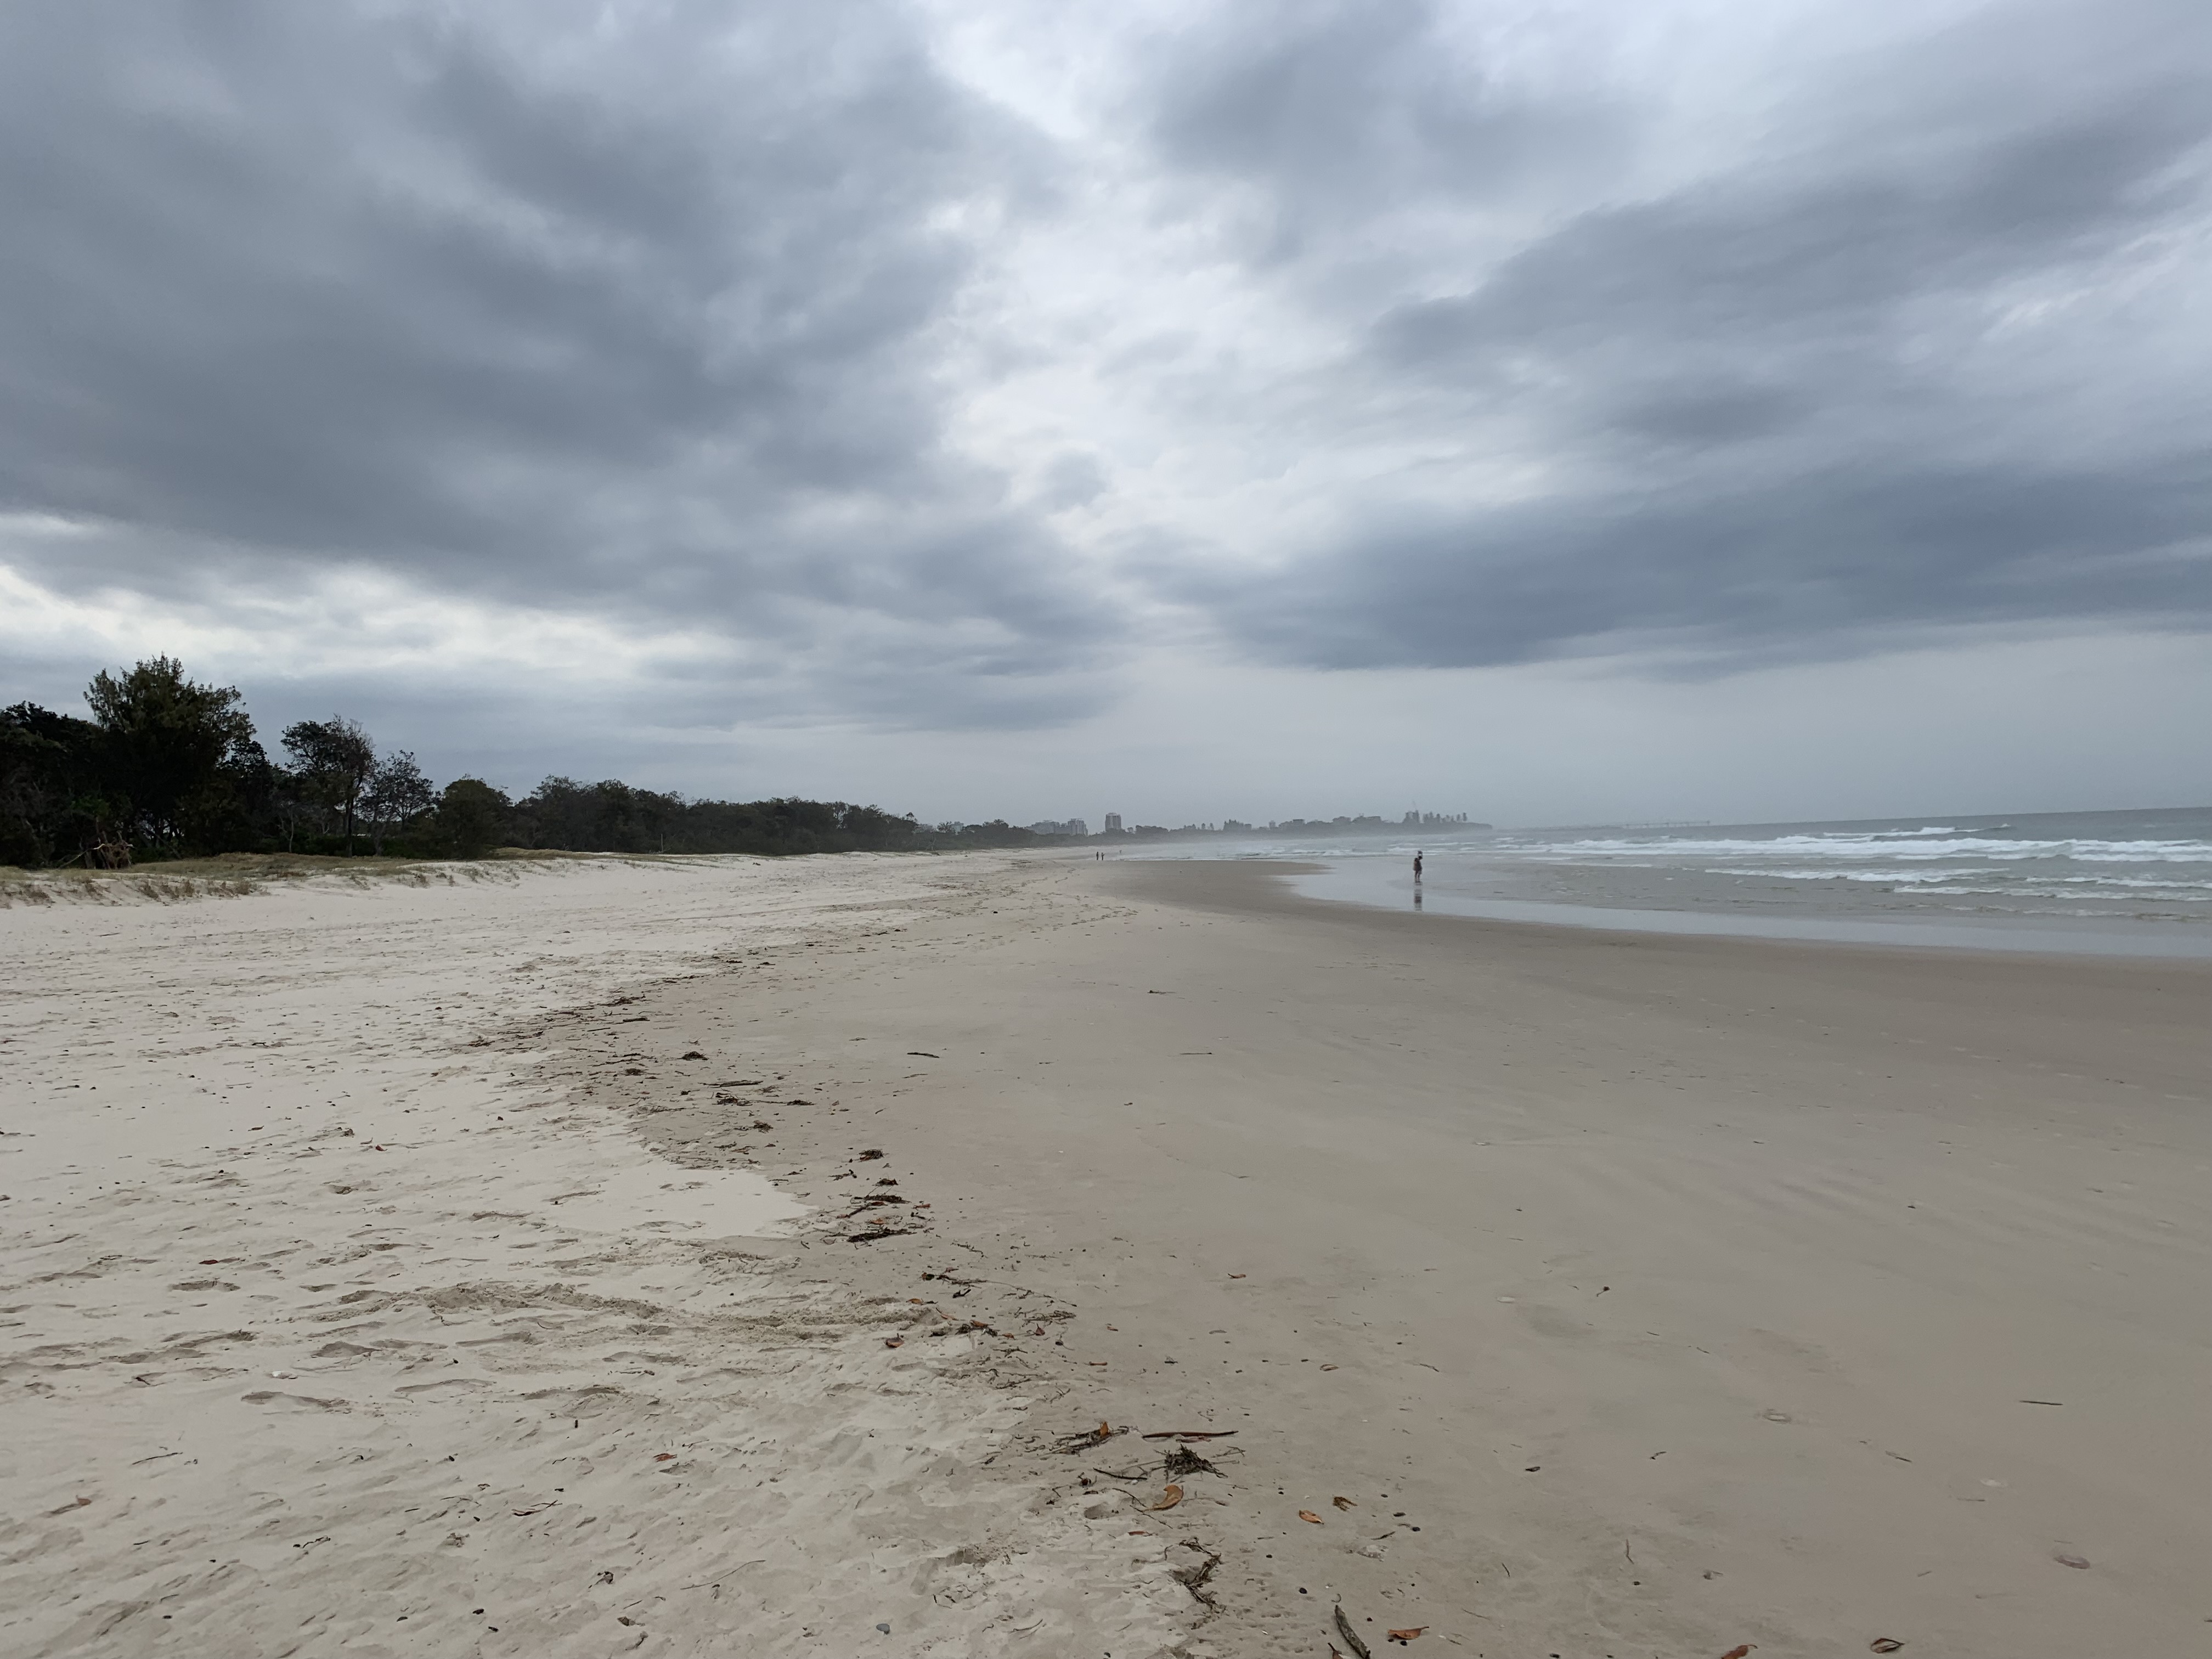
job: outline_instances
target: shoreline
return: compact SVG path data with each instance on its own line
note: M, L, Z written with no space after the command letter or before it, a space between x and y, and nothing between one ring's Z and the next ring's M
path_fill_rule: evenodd
M1489 884L1474 883L1458 867L1431 868L1431 878L1418 890L1401 858L1306 856L1187 861L1237 864L1294 875L1294 892L1337 905L1594 931L1829 945L1862 945L1901 951L1974 951L2212 963L2212 915L2127 915L2118 911L2058 911L1873 902L1861 894L1844 894L1850 902L1806 903L1802 884L1783 888L1783 899L1751 892L1742 883L1701 883L1684 878L1682 893L1662 896L1651 890L1617 891L1623 872L1592 867L1486 870ZM1535 873L1567 892L1583 886L1574 898L1528 898ZM1147 858L1140 863L1187 863L1172 858Z
M689 1651L737 1639L769 1654L1106 1652L1228 1659L1325 1650L1338 1601L1373 1651L1385 1629L1425 1627L1414 1651L1831 1654L1886 1638L1954 1656L2180 1651L2200 1632L2202 1295L2207 971L2196 964L1772 944L1395 915L1301 897L1255 866L1043 856L583 872L609 891L574 916L555 877L498 890L343 896L337 908L410 908L412 933L330 963L328 921L284 896L143 912L170 978L191 973L179 933L220 966L191 1042L142 1009L148 985L112 972L85 1007L58 988L0 1053L44 1054L42 1086L112 1085L156 1043L169 1106L225 1129L199 1161L69 1200L110 1239L27 1251L12 1202L8 1279L35 1309L7 1349L50 1445L9 1471L11 1513L41 1515L17 1645L36 1653L143 1653L143 1631L248 1651L309 1611L370 1652L454 1641L482 1652ZM343 1094L277 1149L191 1090L212 1054L319 1088L377 1070L436 1105L443 1134L414 1149ZM283 1239L240 1237L198 1292L134 1239L159 1225L348 1233L342 1282L301 1285ZM814 1206L778 1237L717 1238L682 1194L721 1179ZM630 1212L572 1225L559 1183L486 1203L523 1143ZM68 934L77 968L98 967L123 909L0 912L0 928ZM176 1485L161 1440L185 1411L233 1462L222 1482ZM95 1322L99 1299L191 1343L155 1368ZM156 1499L176 1541L169 1580L134 1545ZM523 1509L591 1493L583 1540ZM490 1485L481 1497L441 1462L475 1434ZM483 1631L493 1583L544 1617ZM289 951L325 963L313 988L271 981ZM238 1490L277 1506L232 1519Z

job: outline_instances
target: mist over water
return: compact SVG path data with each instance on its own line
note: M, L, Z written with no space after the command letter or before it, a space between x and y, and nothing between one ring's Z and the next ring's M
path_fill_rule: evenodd
M1999 816L1936 814L1890 819L1743 825L1686 824L1566 827L1470 833L1410 830L1352 840L1265 836L1147 847L1127 856L1295 859L1326 866L1297 884L1311 896L1434 912L1659 931L2108 953L2212 955L2212 807ZM1417 850L1425 855L1425 877L1417 894L1410 865Z

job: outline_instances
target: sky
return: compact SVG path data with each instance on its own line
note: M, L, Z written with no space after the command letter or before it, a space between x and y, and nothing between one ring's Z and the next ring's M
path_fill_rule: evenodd
M2212 801L2212 9L2199 0L1362 0L691 3L690 0L80 0L0 11L0 696L76 711L91 672L161 652L244 693L262 729L342 711L442 777L612 776L696 795L849 798L941 818L1183 823L1427 809L1510 823L2081 809Z

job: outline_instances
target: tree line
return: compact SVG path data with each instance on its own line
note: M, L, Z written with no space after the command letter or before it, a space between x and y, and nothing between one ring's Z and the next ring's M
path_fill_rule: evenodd
M553 776L519 799L473 776L435 787L408 750L381 750L361 724L340 715L287 726L273 759L258 738L238 690L193 682L178 660L163 655L94 678L86 693L89 720L22 702L0 711L0 865L112 868L149 860L244 852L474 859L502 847L586 852L800 854L868 850L937 850L1042 843L1052 840L1004 823L927 826L877 807L782 798L738 803Z

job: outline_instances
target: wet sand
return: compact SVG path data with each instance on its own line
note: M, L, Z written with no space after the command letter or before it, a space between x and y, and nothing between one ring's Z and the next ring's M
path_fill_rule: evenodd
M933 1200L935 1231L854 1247L886 1291L936 1297L942 1270L989 1281L954 1308L1069 1307L1053 1341L1007 1342L1066 1394L1034 1414L1024 1476L1049 1477L1139 1549L1184 1537L1222 1558L1199 1639L1220 1654L1325 1653L1338 1599L1376 1653L1387 1629L1425 1626L1420 1643L1480 1655L1833 1655L1894 1639L1909 1652L1989 1657L2199 1651L2212 1618L2198 1572L2207 1548L2206 1042L2212 981L2203 967L1638 937L1380 913L1303 901L1250 865L1033 866L963 937L841 963L769 1027L729 1023L726 1036L858 1114L823 1152L879 1146L902 1192ZM1157 1516L1163 1442L1121 1437L1081 1458L1050 1452L1042 1437L1104 1420L1140 1431L1231 1430L1170 1516ZM671 992L689 1018L713 1019L719 992L704 982Z

